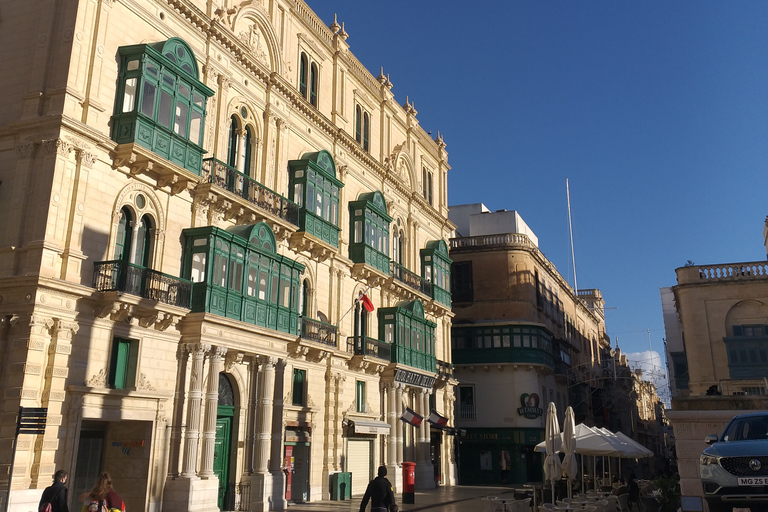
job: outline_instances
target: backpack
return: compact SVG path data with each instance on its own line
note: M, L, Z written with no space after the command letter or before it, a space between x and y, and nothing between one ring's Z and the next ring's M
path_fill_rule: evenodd
M98 500L91 500L87 507L87 512L107 512L108 511L106 500L96 501ZM38 511L40 512L50 512L50 510L46 511Z
M50 502L44 502L39 505L39 507L38 512L52 512L52 507Z

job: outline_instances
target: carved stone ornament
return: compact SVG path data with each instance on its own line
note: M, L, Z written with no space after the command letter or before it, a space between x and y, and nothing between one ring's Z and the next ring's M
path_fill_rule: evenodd
M268 64L267 56L263 48L260 31L255 24L250 24L246 30L239 33L239 37L255 57L264 64Z
M104 369L100 369L98 373L89 379L85 381L85 385L89 387L103 388L107 388L107 371Z
M142 390L150 391L154 391L155 389L151 384L144 373L141 373L140 376L139 380L137 383L137 389Z

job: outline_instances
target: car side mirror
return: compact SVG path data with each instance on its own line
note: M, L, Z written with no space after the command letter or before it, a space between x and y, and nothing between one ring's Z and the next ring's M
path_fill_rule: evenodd
M705 441L708 446L715 443L718 442L718 436L719 435L713 434L705 436Z

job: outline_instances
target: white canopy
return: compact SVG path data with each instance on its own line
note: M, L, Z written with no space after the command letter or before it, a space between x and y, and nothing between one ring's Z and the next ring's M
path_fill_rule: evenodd
M589 427L583 424L580 424L575 426L576 448L575 452L583 455L604 456L626 458L639 458L652 456L652 452L648 450L626 436L621 437L606 430L602 429ZM535 446L535 451L540 452L545 452L545 442L542 442ZM560 445L557 450L560 451Z

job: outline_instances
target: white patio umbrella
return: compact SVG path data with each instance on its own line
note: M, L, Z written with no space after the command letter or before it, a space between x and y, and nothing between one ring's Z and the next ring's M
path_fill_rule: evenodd
M561 476L560 460L557 454L560 442L560 428L557 416L556 406L553 402L549 402L545 424L545 451L546 455L544 465L544 472L545 480L552 481L552 504L555 505L555 483Z
M568 479L568 498L572 497L571 481L575 479L578 474L578 469L576 455L576 443L575 422L574 413L572 407L568 406L565 413L562 438L562 451L565 457L562 463L562 475Z

